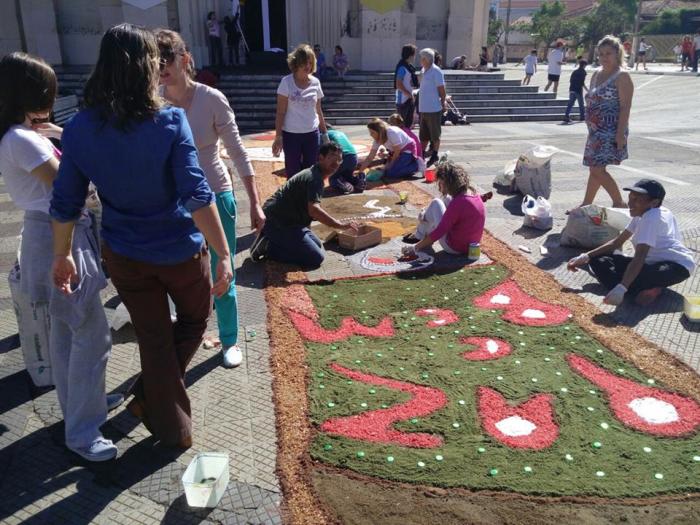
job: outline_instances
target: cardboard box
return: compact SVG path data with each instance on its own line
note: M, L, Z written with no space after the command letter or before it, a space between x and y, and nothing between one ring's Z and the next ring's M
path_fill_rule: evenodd
M363 225L356 231L350 229L344 230L338 233L338 242L340 246L346 249L357 251L375 245L380 244L382 238L380 229L373 226Z

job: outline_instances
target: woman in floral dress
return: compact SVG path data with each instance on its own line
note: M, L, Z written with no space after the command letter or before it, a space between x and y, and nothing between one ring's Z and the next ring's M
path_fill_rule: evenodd
M619 165L623 160L628 158L627 143L629 117L633 93L633 84L629 74L621 69L624 52L623 46L618 38L608 35L598 42L599 59L602 67L593 74L587 95L586 121L589 133L585 148L583 164L590 169L585 196L581 205L592 204L601 186L609 195L613 202L613 207L626 208L626 204L615 181L607 170L608 165Z

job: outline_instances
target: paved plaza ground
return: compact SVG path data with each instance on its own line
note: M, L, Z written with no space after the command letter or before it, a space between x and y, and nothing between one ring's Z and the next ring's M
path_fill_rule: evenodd
M250 262L247 251L251 242L244 191L237 182L239 209L239 244L236 259L244 364L236 370L223 369L217 351L200 349L187 376L192 401L195 433L193 449L179 455L154 445L146 430L121 408L112 413L104 431L120 448L119 459L106 465L85 465L62 447L61 415L54 392L34 389L23 369L15 319L6 278L0 279L0 515L2 523L279 523L281 494L275 472L276 441L263 286L263 268ZM487 205L487 229L510 246L529 245L531 263L549 272L574 293L581 293L615 321L629 326L700 373L699 328L682 319L682 294L700 291L697 275L670 290L650 310L627 305L617 309L601 305L602 291L585 272L567 273L562 263L577 251L558 247L558 235L565 223L564 211L581 202L588 171L580 164L586 133L585 124L531 123L501 123L444 128L442 150L450 150L453 159L466 165L478 185L485 191L507 162L534 145L543 144L561 148L552 161L554 229L544 233L522 228L519 196L497 195ZM666 205L676 214L686 245L696 252L700 249L700 191L696 185L700 172L700 107L696 98L700 81L694 76L634 75L635 88L629 145L630 159L611 171L622 186L645 176L660 179L667 189ZM187 507L179 480L185 467L198 451L227 451L231 457L231 483L218 509L197 512ZM108 367L108 391L123 391L140 368L133 330L129 327L113 333L114 346ZM5 276L14 261L22 217L0 183L0 273ZM328 261L309 277L336 277L347 274L349 266L339 254L330 251ZM351 138L367 141L367 128L357 126L344 129ZM103 296L110 315L117 303L115 291L109 288ZM568 70L564 71L559 97L567 96ZM544 85L545 72L537 73L532 84ZM520 71L508 68L506 78L519 78ZM545 244L550 256L542 259L538 246ZM607 204L607 197L600 195L599 201Z

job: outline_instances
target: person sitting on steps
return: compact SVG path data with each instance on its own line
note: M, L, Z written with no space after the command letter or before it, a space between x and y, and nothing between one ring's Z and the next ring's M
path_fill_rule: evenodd
M255 263L267 259L298 265L304 268L319 268L326 256L321 241L309 228L313 219L333 228L358 230L359 225L353 221L341 222L335 219L321 207L320 202L326 180L337 171L341 163L342 149L337 143L331 142L320 146L318 162L310 168L301 171L292 177L267 200L263 207L267 219L264 227L249 250L251 257Z
M658 181L651 179L642 179L630 187L623 188L629 192L629 209L632 220L623 232L614 239L593 250L573 258L567 263L567 270L574 272L580 267L589 264L594 275L609 291L603 302L612 305L620 305L626 295L633 297L638 305L646 306L654 302L666 287L682 282L693 273L695 266L693 255L682 243L679 229L675 218L669 210L661 205L665 196L665 189ZM633 257L615 254L630 239L635 248Z

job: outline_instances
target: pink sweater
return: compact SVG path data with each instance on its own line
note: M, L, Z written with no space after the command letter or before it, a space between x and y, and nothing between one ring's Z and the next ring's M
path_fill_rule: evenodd
M472 195L462 194L452 198L439 225L430 234L431 241L436 242L447 234L446 241L449 247L456 251L464 254L468 253L470 243L476 243L480 242L483 232L485 221L485 208L480 195Z

